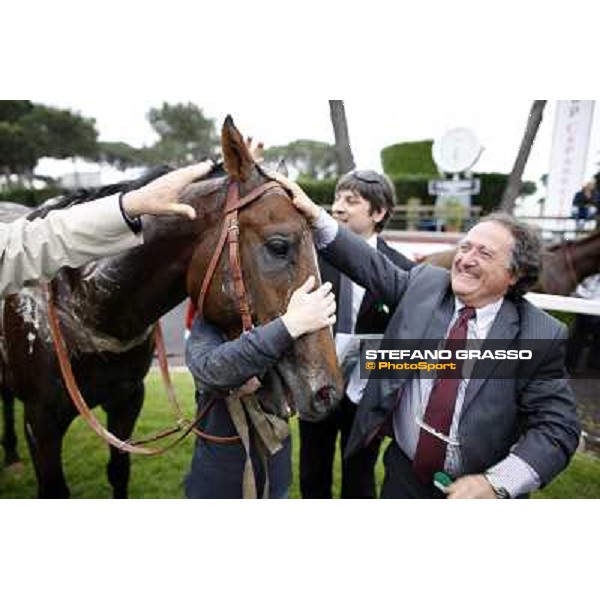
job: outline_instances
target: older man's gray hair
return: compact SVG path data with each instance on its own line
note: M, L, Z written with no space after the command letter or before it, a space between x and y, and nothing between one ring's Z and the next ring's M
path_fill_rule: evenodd
M531 289L538 280L542 266L542 241L539 230L519 220L511 214L500 212L494 212L483 218L480 222L496 222L504 226L512 235L514 242L511 261L509 267L510 271L518 277L517 281L509 290L509 294L519 298Z

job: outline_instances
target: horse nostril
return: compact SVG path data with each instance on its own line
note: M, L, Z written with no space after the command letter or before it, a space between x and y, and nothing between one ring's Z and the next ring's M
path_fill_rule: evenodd
M316 396L317 401L321 404L326 408L329 408L334 405L337 397L336 390L334 386L324 386L317 391Z

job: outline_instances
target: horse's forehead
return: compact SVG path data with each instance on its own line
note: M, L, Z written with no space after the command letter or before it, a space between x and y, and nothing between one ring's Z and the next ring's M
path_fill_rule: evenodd
M197 202L202 201L208 196L210 196L218 192L223 190L225 179L224 177L217 178L193 183L186 187L182 194L181 201L193 204Z
M243 209L240 215L240 220L244 225L259 228L266 230L273 230L279 228L290 232L303 230L307 222L294 207L289 198L284 192L276 192L266 195L254 203Z

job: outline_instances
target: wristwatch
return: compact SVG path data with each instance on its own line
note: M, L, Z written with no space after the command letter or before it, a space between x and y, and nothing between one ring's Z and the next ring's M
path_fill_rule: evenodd
M510 499L510 495L506 489L506 488L500 485L493 473L487 472L484 475L484 476L492 488L495 494L497 499Z

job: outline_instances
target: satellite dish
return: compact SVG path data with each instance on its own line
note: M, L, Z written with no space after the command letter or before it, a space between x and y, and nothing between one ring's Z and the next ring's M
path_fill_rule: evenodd
M464 128L456 128L448 131L440 138L434 142L432 150L433 160L441 171L454 174L466 171L473 167L481 155L483 148L475 135L470 129Z

